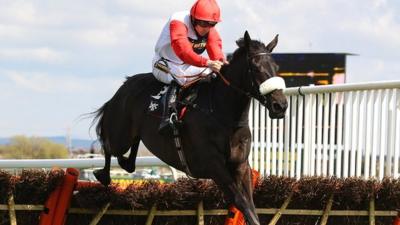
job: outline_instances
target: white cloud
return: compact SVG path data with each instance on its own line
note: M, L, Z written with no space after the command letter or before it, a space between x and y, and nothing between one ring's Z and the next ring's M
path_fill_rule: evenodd
M6 39L11 40L9 39L14 40L22 38L24 38L26 33L25 32L23 28L19 26L13 25L1 24L0 22L0 40L4 40Z
M96 77L92 78L71 76L49 75L45 73L17 72L18 71L6 71L2 73L12 81L16 88L21 89L26 89L33 92L50 94L65 93L65 94L72 93L85 93L89 92L91 93L101 91L97 88L101 87L103 91L104 90L114 90L118 88L122 83L123 78L116 79L109 77Z
M400 65L396 59L388 60L377 57L365 58L354 56L350 56L348 59L347 74L348 72L347 82L352 83L364 82L369 81L395 80L399 80L400 74Z
M128 12L132 13L135 12L141 15L141 16L146 15L153 18L163 16L169 16L172 12L177 11L188 10L195 1L179 0L181 1L172 1L166 2L162 0L145 1L139 0L115 0L116 6L119 10Z
M99 47L103 46L104 47L114 46L126 44L128 40L132 40L135 36L129 24L123 21L118 22L110 22L100 27L84 30L79 33L79 37L82 41L92 45L96 45Z
M2 6L0 10L0 17L3 21L7 22L11 22L27 24L31 24L35 22L38 17L36 10L33 3L31 2L21 1L17 0L15 1L5 0L5 2L2 2Z
M25 60L41 62L52 63L62 63L65 59L66 58L65 53L62 53L50 48L46 47L39 47L37 48L30 48L26 49L16 48L0 48L0 59L7 60Z
M82 39L87 42L87 43L101 46L104 45L114 45L118 43L119 37L117 33L111 30L97 29L96 30L92 30L84 31L82 34Z

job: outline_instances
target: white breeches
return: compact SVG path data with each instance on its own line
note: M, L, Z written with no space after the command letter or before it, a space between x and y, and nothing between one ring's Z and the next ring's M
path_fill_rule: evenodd
M194 78L181 77L184 76L190 76L200 74L200 73L205 74L209 74L212 72L211 69L202 67L198 67L187 64L178 64L171 62L166 62L168 65L170 72L170 74L169 74L154 67L154 64L161 58L157 56L153 58L152 67L152 72L156 79L166 84L170 84L172 80L175 80L178 84L182 86L191 81L197 78L193 77ZM172 73L175 77L171 76Z

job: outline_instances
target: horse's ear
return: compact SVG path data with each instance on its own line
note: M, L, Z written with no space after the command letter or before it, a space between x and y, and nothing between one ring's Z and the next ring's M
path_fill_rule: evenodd
M251 49L250 48L251 39L249 34L248 31L245 31L244 37L239 39L239 40L236 41L237 45L241 48L243 48L243 47L247 50Z
M266 47L269 52L272 52L273 50L276 46L278 42L278 38L279 34L277 34L273 40L266 46L268 47Z
M249 49L250 47L251 39L249 34L247 30L246 29L244 36L244 44L246 49Z

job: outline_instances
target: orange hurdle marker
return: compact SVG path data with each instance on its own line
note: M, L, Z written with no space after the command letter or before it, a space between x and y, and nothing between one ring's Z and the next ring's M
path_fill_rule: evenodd
M60 183L56 188L49 196L45 204L45 208L43 212L40 215L40 225L52 225L52 221L54 217L57 204L61 191L63 183L64 182L60 182Z
M65 223L66 217L66 213L70 205L72 195L79 176L79 172L77 169L71 168L67 168L66 172L58 201L56 210L53 218L52 225L62 225Z
M233 205L229 207L228 211L228 215L225 221L225 225L245 225L245 222L243 214L234 206ZM254 170L252 170L252 182L253 188L257 185L258 179L260 175L258 171Z
M399 211L397 216L393 222L393 225L400 225L400 211Z

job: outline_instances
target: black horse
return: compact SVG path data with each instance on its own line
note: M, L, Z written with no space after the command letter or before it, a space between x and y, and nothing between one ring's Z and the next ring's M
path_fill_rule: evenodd
M287 100L283 94L281 86L265 84L271 80L280 80L276 76L278 68L270 54L278 41L278 35L266 46L261 42L251 39L246 30L244 37L237 41L238 48L233 54L228 64L222 67L220 76L208 82L197 84L198 96L194 103L198 107L189 107L182 120L183 124L180 129L182 143L188 167L193 177L211 179L217 184L224 194L244 215L248 224L253 225L259 224L253 201L252 175L248 160L251 142L251 135L248 123L248 115L251 98L255 98L268 108L270 118L282 118L287 108ZM150 96L160 90L162 85L151 73L134 75L128 78L111 99L95 112L98 122L96 130L105 153L105 167L94 172L95 176L103 184L107 186L110 182L110 162L111 156L116 156L121 167L129 172L133 172L135 168L135 161L140 139L149 150L167 164L184 171L172 138L161 135L157 132L160 119L149 114L147 109L150 101ZM130 148L129 158L123 156Z

